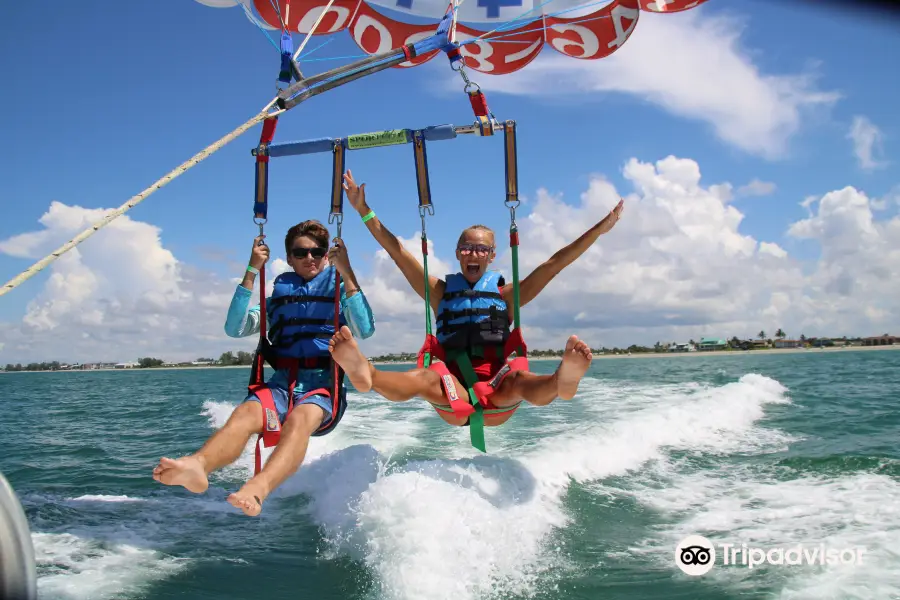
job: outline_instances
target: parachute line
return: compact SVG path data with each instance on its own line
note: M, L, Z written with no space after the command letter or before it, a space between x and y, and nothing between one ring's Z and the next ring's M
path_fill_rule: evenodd
M292 59L296 60L318 27L324 17L328 12L335 1L336 0L330 0L310 29L300 46L294 54Z
M307 57L313 54L328 44L336 39L336 37L330 37L322 43L306 53L304 56ZM363 56L352 57L355 58L360 58ZM300 62L307 59L303 58ZM317 60L326 60L324 59L314 59Z
M556 17L560 15L598 5L609 5L608 0L601 0L580 5L562 10L544 14L537 17L522 18L523 16L540 8L554 1L555 0L546 0L539 5L498 26L493 30L479 36L473 40L464 43L472 43L479 40L485 40L485 41L498 39L497 37L489 38L487 37L494 33L508 30L516 26L520 23L524 23L525 26L548 17ZM596 20L593 18L573 22L583 22ZM515 32L515 34L530 33L537 30L532 30L525 32ZM604 15L596 18L597 19L607 18ZM541 30L546 29L543 26Z
M309 62L318 62L334 60L354 60L368 57L371 55L365 54L360 55L356 55L338 56L333 57L313 58L312 59L306 58L301 58L298 62L304 63ZM313 53L310 52L305 55L308 56Z
M536 10L541 8L554 0L544 0L541 4L526 11L500 25L494 29L486 33L479 36L475 40L485 39L488 36L499 31L504 31L515 26L515 23L520 20L525 15L532 13ZM539 17L530 18L529 22L533 22L544 17L542 13Z
M282 16L279 4L281 3L274 0L270 0L271 5L275 11L281 24L282 32L287 32L287 26L283 17Z
M240 5L245 13L246 17L253 23L257 26L257 27L266 37L272 45L278 52L280 55L281 51L279 46L271 37L265 29L262 23L255 17L247 6L243 2L239 2Z

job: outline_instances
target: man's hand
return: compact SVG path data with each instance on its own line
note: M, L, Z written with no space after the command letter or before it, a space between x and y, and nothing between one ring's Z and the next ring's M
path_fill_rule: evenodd
M335 245L330 248L328 252L328 257L329 261L343 277L346 277L350 269L350 264L348 254L342 240L336 238Z
M258 270L262 268L269 258L270 250L263 242L265 235L259 235L254 240L249 263L250 265Z

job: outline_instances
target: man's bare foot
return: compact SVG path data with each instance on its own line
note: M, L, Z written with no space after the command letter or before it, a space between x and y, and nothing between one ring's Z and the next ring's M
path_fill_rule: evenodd
M341 367L356 390L363 393L370 391L372 387L372 380L369 362L361 352L348 326L343 326L335 334L329 343L329 350L332 354L333 358Z
M557 370L557 394L559 398L566 400L573 398L577 392L580 381L592 362L592 354L589 346L572 334L567 341L561 364Z
M153 479L167 485L180 485L195 493L204 493L208 487L208 480L207 475L200 461L192 455L176 459L161 458L159 464L153 471Z
M233 506L240 509L248 516L258 516L262 510L261 506L267 495L266 491L264 486L254 478L245 483L238 491L229 495L227 501Z

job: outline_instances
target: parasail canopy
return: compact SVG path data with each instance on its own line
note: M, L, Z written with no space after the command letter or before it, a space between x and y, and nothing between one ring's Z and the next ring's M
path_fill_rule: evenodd
M557 52L572 58L590 60L608 57L625 43L636 27L641 12L670 13L688 10L707 1L700 0L462 0L457 9L456 41L460 44L467 68L487 74L504 75L522 69L536 58L547 43ZM448 0L335 0L329 4L328 0L194 0L204 5L216 8L242 7L247 17L262 28L303 34L326 35L346 30L360 49L367 54L374 55L423 40L434 34L435 27L448 10ZM401 68L417 66L433 58L439 51L435 50L396 65Z

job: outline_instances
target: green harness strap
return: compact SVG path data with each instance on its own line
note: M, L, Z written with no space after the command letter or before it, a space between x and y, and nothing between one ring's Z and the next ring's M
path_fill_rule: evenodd
M470 404L474 407L475 411L469 418L470 439L473 446L481 451L486 453L486 448L484 432L484 417L483 408L476 396L473 385L479 381L473 367L469 355L464 351L459 350L447 352L447 360L455 362L464 378L464 382L466 386Z
M428 339L432 335L429 279L428 264L427 239L424 226L424 214L423 216L422 243L424 274L424 293L425 307L426 329L426 338ZM428 368L431 363L431 352L426 350L424 356L423 367Z

